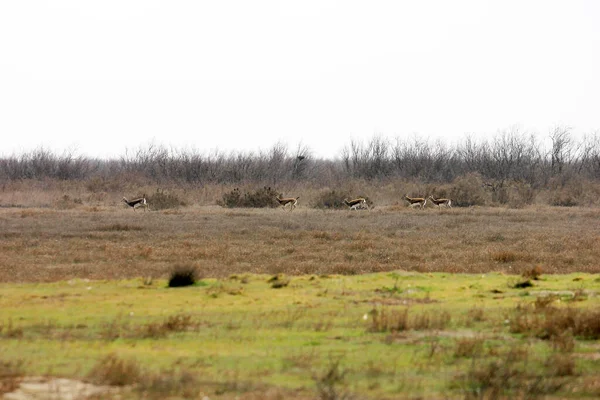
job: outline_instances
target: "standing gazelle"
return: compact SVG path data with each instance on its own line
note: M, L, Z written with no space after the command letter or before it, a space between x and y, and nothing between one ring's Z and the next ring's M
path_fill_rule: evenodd
M429 198L432 202L434 204L439 207L440 209L442 205L446 207L447 208L451 208L451 199L447 198L442 198L436 199L431 195L430 194Z
M369 207L365 198L360 197L352 200L345 199L343 200L344 204L351 208L349 209L351 210L355 210L365 208L369 211Z
M422 209L424 209L428 200L425 198L412 198L407 196L409 195L405 195L404 198L409 202L409 206L412 207L418 207Z
M284 209L289 203L290 207L290 213L297 206L298 200L300 196L299 196L295 198L291 197L292 198L281 198L281 195L280 195L276 197L276 199L282 207Z
M149 209L148 203L147 203L146 199L145 194L141 197L130 201L123 197L123 201L135 211L136 207L139 206L143 207L145 211Z

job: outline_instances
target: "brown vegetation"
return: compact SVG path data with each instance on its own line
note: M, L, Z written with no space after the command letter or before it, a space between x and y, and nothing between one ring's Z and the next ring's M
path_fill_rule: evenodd
M600 247L596 230L600 212L594 209L580 208L529 207L522 209L483 208L415 211L402 207L380 207L369 213L351 213L347 211L319 210L300 207L293 214L271 209L226 209L216 206L194 207L134 214L123 205L90 207L83 205L70 209L30 208L0 208L0 264L0 281L51 281L75 278L106 279L133 277L166 278L175 266L182 265L195 269L202 277L224 277L235 273L298 274L355 274L403 269L424 272L441 271L471 273L494 271L535 277L539 273L599 272Z

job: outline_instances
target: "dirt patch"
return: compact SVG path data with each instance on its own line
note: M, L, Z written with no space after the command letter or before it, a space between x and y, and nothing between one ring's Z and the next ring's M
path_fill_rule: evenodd
M63 400L97 398L117 398L118 389L108 386L98 386L80 381L60 378L34 377L28 377L21 380L17 389L9 393L4 394L3 399L8 400Z

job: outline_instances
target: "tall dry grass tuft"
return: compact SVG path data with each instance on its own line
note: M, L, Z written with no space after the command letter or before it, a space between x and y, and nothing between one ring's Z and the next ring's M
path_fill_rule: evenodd
M496 359L472 358L469 369L461 373L450 383L451 387L461 389L465 399L530 399L545 398L560 391L569 381L563 378L573 373L573 365L568 357L550 357L544 362L545 368L540 368L535 365L544 360L534 360L527 347L519 345L512 345L509 349Z
M194 399L198 397L201 392L199 380L196 373L182 368L160 370L158 373L146 373L141 375L135 390L143 399L154 399L177 398Z
M589 340L596 340L600 339L600 310L596 309L559 308L551 305L545 302L540 302L534 307L527 305L521 305L516 308L510 318L510 328L511 332L529 334L544 340L562 340L557 338L565 337L564 341L569 339L563 335L567 332L571 332L574 336ZM567 344L558 346L569 346Z
M445 329L449 324L451 320L451 316L449 312L445 311L438 312L434 311L427 311L419 312L414 315L409 316L409 308L397 309L389 309L385 307L375 308L369 313L370 317L370 324L368 328L369 332L397 332L411 330L426 330Z
M87 376L91 381L100 384L115 386L124 386L134 384L138 382L142 374L142 370L137 361L121 359L116 354L112 353L106 356L97 362L89 372Z
M191 316L186 314L177 314L165 318L163 321L154 323L149 323L142 326L138 329L138 336L144 338L150 338L157 339L165 337L171 333L180 332L184 332L197 326L197 324L193 321Z
M321 400L348 400L352 398L350 394L343 391L345 385L347 371L341 368L341 359L330 357L327 367L321 372L313 374L313 379L316 384L318 399Z
M0 359L0 395L11 392L18 388L21 379L25 374L25 362L22 360L8 360Z

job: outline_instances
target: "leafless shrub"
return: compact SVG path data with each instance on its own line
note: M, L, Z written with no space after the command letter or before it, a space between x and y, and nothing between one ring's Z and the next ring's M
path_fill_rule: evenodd
M523 278L535 280L539 280L543 272L543 270L541 266L537 265L537 266L523 272L522 275Z
M166 318L162 321L154 323L149 323L142 326L139 330L138 336L145 338L161 338L166 336L171 333L178 332L183 332L195 326L190 315L182 314L176 314L178 315L173 315Z
M312 203L312 207L316 208L325 209L344 209L348 208L344 203L344 199L351 197L346 191L327 190L319 195Z
M485 192L483 188L483 182L480 175L475 173L470 173L454 179L449 191L449 195L452 200L453 205L460 207L465 207L485 204Z
M19 385L20 378L25 375L25 362L22 360L6 360L0 359L0 395L10 392L16 389Z
M157 210L170 209L177 208L182 206L186 206L186 202L179 198L180 197L173 193L165 193L165 191L158 188L155 193L147 197L147 201L149 205L150 209Z
M9 319L7 323L1 322L0 323L0 339L1 337L8 338L19 338L23 337L24 333L23 329L21 327L15 326L14 327L12 319Z
M146 373L141 376L135 388L135 392L140 394L145 399L162 399L174 397L183 398L197 398L199 390L199 382L195 373L181 368L176 369L165 369L155 373Z
M97 362L88 374L88 379L96 383L117 386L122 386L134 384L138 382L142 374L142 370L137 361L121 359L116 354L112 353L106 356Z
M345 381L347 372L341 368L341 358L330 357L328 366L322 372L313 374L313 380L315 381L317 389L318 399L323 400L339 400L352 399L351 395L342 391L345 385Z
M575 369L576 367L575 359L571 353L566 353L555 353L550 355L546 361L545 365L549 375L551 376L558 377L572 376L576 375Z
M367 329L372 332L396 332L410 330L421 330L444 329L448 326L451 320L450 314L446 311L438 312L420 312L415 315L409 317L409 308L397 309L389 309L382 307L378 309L373 309L370 313L370 325Z
M276 190L266 186L253 192L242 193L238 188L233 189L232 191L223 195L222 200L217 202L217 204L223 207L233 208L237 207L254 208L273 208L279 205L275 198L280 194Z
M454 355L455 358L473 358L482 356L484 348L485 341L482 337L477 337L471 338L470 337L457 339L455 344Z
M565 335L565 332L570 331L575 336L590 340L596 340L600 338L600 310L594 309L560 308L539 302L535 307L527 305L519 305L510 317L510 328L512 333L523 333L530 334L539 338L548 340Z
M466 399L488 399L521 398L534 399L558 392L567 382L561 377L568 373L567 361L563 363L564 368L559 371L562 375L555 373L548 374L544 371L538 371L533 367L529 367L532 362L528 349L518 345L513 345L497 359L492 360L472 358L471 366L467 371L458 375L451 385L462 390Z
M469 326L474 322L482 322L486 320L485 310L483 307L475 306L468 310L466 318L467 318L466 325Z

